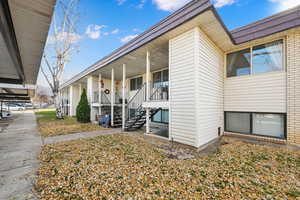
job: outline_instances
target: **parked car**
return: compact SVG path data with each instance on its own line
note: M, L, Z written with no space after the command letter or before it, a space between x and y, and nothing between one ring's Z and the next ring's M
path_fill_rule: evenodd
M23 106L15 104L9 104L8 106L10 111L23 111L27 109Z
M29 103L27 103L24 105L26 109L33 109L33 107L34 109L33 104Z
M6 109L2 109L2 113L0 110L0 120L2 118L6 118L11 117L11 112Z

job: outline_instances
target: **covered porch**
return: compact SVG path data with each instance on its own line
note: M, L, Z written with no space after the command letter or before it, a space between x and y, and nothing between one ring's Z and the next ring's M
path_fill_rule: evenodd
M87 79L87 88L88 96L91 100L91 121L98 121L105 115L110 115L111 127L122 127L123 130L128 131L140 129L144 129L147 134L159 131L161 126L165 133L168 128L168 117L169 103L169 50L168 52L169 45L167 39L150 43L146 46L138 49L122 57L116 61L92 73ZM164 134L167 139L169 134ZM163 112L165 117L161 117Z

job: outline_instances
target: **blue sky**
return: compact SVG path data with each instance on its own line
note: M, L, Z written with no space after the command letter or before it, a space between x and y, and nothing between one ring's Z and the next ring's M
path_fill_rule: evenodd
M78 36L76 42L79 48L79 52L74 53L66 67L63 80L66 80L85 69L100 59L150 27L169 15L175 10L191 0L81 0L79 5L80 19L78 26ZM278 12L300 4L300 0L213 0L222 19L229 30L234 29L253 22ZM40 73L39 84L46 85Z

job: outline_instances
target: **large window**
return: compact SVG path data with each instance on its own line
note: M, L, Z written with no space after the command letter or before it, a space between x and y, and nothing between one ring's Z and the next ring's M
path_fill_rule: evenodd
M266 72L279 71L283 70L283 41L281 40L270 43L253 47L252 54L252 70L253 74L257 74Z
M285 120L286 116L285 114L259 113L225 112L225 131L240 133L256 135L279 138L286 138L286 134L285 128L286 124Z
M160 110L160 111L156 113L153 117L152 121L154 122L163 123L169 123L169 110Z
M227 57L227 77L237 76L246 75L250 74L250 68L251 62L250 49L246 49L244 50L228 54Z
M232 132L245 133L250 133L251 131L250 123L249 123L251 118L250 115L250 113L236 113L226 112L226 128Z
M142 86L143 82L143 78L141 77L137 77L139 78L134 78L130 80L130 90L132 91L139 90Z
M252 119L253 125L253 133L259 135L271 136L273 137L284 138L284 117L283 115L273 114L253 114L253 121Z
M163 86L168 86L169 76L169 70L165 70L161 71L153 73L153 84L155 88L157 88Z
M239 51L231 53L227 55L227 77L239 76L253 74L258 74L267 72L280 71L284 69L283 49L283 40L276 41L256 46Z

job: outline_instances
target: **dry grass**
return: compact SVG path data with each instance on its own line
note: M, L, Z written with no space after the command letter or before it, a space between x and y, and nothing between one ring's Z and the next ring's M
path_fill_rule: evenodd
M300 152L276 147L254 145L230 139L226 139L227 144L220 147L218 153L187 160L168 159L163 150L149 143L142 137L134 135L116 134L118 135L103 136L90 139L73 141L52 145L44 146L40 155L41 166L36 187L41 199L89 199L93 200L102 199L295 199L300 197Z
M86 132L99 130L103 130L105 129L95 124L89 123L85 123L85 124L77 122L76 118L70 117L66 117L62 120L57 120L55 115L55 111L51 110L49 111L44 111L36 112L37 119L39 130L39 131L43 137L49 137L63 135L82 132Z

